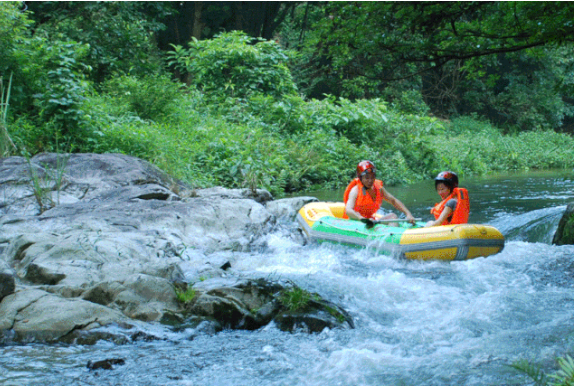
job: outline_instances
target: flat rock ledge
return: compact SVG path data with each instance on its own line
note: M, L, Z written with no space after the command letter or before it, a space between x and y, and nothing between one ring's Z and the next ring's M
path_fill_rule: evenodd
M290 284L266 283L259 279L246 279L234 269L237 262L223 259L226 251L248 251L266 248L268 233L277 229L280 222L292 222L300 206L317 199L309 197L276 200L265 190L213 188L194 190L145 161L121 154L40 154L29 160L20 157L0 158L0 344L19 342L72 342L90 344L102 339L122 343L137 340L160 339L146 334L141 322L162 322L176 329L194 326L194 331L217 331L223 329L256 329L271 324L288 331L301 329L314 333L326 328L353 327L352 319L341 308Z

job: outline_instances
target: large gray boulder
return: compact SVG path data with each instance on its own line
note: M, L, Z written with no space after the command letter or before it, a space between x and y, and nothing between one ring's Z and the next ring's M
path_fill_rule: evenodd
M37 338L51 340L66 334L71 329L63 320L80 329L90 329L95 325L87 322L85 315L94 314L100 323L134 319L149 321L160 320L165 313L177 311L180 307L176 300L173 283L184 279L183 267L190 274L196 269L217 273L222 265L220 257L211 262L211 253L228 250L247 250L274 226L275 218L262 204L250 198L251 191L202 190L202 196L143 160L123 155L74 154L70 155L41 154L28 161L20 157L0 159L0 267L3 277L0 310L16 312L11 320L5 315L0 330L12 330L22 339L28 339L39 325L32 322L43 321ZM60 307L68 311L62 321L51 318ZM261 191L258 196L261 201L272 196ZM43 294L43 300L48 302L37 302L37 294ZM28 305L24 310L14 305Z
M58 205L75 203L81 200L88 201L103 193L120 187L144 185L148 183L160 185L171 192L187 191L185 186L148 162L133 157L117 154L40 154L28 160L22 157L11 157L0 160L0 214L29 215L37 215L41 212Z
M223 260L222 251L246 251L262 247L265 235L275 228L278 218L293 216L304 203L315 198L296 198L275 202L266 190L230 190L220 187L195 190L172 178L151 164L133 157L116 154L40 154L29 160L19 157L0 159L0 270L2 282L0 289L0 340L62 340L85 337L84 333L108 324L126 324L132 320L159 321L181 313L184 307L176 298L175 284L220 276L236 263ZM197 313L208 318L207 313Z
M24 289L4 298L0 305L0 332L11 330L15 331L14 341L56 341L76 330L89 330L115 323L126 323L130 320L120 312L87 301L75 299L66 299L41 290L28 288Z

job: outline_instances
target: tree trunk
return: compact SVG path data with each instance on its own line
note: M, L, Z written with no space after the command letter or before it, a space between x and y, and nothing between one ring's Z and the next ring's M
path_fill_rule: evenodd
M202 23L202 9L204 4L205 3L201 1L198 1L194 2L194 18L193 33L193 37L194 37L199 40L201 39L202 31L204 27L204 23Z
M234 6L236 10L235 13L235 30L240 31L244 30L243 29L242 3L243 2L239 1L238 2L234 2Z

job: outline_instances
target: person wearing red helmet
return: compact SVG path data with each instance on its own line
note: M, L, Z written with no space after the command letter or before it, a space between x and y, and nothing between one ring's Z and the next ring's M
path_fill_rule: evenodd
M383 201L390 203L395 208L405 214L407 220L414 224L415 220L411 213L401 201L397 199L385 189L382 181L376 179L376 169L374 165L371 161L365 160L359 163L357 167L357 177L348 186L344 194L345 211L344 218L357 219L397 219L397 215L393 213L382 216L375 214L380 208Z
M426 227L430 227L442 225L457 224L467 223L470 209L469 203L468 192L465 188L458 187L458 177L454 172L448 171L444 171L439 173L435 179L436 190L442 199L442 201L434 206L431 211L436 220L427 222Z

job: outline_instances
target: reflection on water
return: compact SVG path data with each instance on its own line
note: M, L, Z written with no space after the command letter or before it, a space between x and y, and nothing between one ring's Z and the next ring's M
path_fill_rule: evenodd
M521 359L536 360L547 372L555 368L555 358L574 352L574 246L553 246L545 242L553 231L567 203L573 200L573 179L555 176L527 177L516 180L507 177L462 182L471 192L475 222L495 225L508 236L504 251L497 255L460 262L412 261L400 260L363 250L329 244L299 245L282 227L293 228L295 224L284 224L277 232L266 236L267 248L259 252L226 253L234 268L253 276L285 278L342 306L353 316L356 326L354 330L326 330L319 334L281 332L271 325L255 332L229 331L212 334L190 329L176 333L157 324L148 324L146 330L163 340L117 345L103 341L93 346L50 346L38 344L0 347L0 384L5 385L523 385L531 381L506 366ZM391 188L392 193L406 203L416 216L424 217L430 202L436 199L429 183L402 188ZM108 371L88 371L85 363L112 357L123 358L127 364Z

